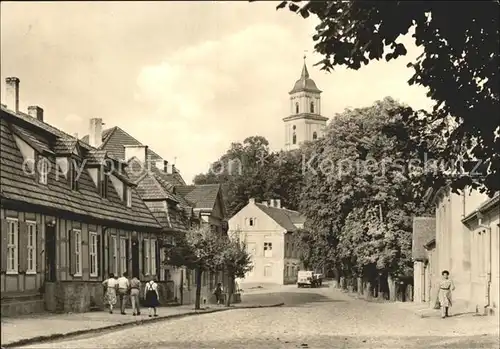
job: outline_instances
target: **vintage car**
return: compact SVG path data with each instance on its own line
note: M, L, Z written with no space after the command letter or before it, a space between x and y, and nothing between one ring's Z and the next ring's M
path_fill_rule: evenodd
M319 274L316 274L312 271L299 271L298 274L297 286L300 287L298 288L308 286L312 288L316 287L320 285L320 280L315 276Z

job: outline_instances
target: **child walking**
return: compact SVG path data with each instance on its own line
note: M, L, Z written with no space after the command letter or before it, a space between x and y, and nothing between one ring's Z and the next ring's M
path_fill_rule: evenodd
M145 296L145 306L149 308L149 317L153 316L157 317L157 307L159 304L158 284L152 279L146 284L144 292Z
M443 269L442 274L443 278L439 284L439 288L438 297L441 308L441 317L444 318L449 317L449 309L452 305L452 292L455 288L453 281L449 277L449 271Z

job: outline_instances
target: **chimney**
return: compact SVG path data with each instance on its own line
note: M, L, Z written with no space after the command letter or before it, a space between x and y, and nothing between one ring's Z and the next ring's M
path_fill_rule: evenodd
M38 120L43 122L44 120L44 111L41 107L37 106L29 106L28 109L28 114L32 117L38 119Z
M275 202L275 207L280 208L281 208L281 201L280 199L276 199Z
M255 199L254 198L250 198L249 200L249 204L255 204Z
M169 161L165 160L163 162L163 171L166 173L168 173L168 162Z
M90 120L89 139L89 144L94 147L97 148L102 144L102 127L103 123L101 118L93 118Z
M135 157L142 163L147 165L148 170L150 169L151 163L151 159L147 157L147 154L148 146L142 145L124 145L125 151L125 161L129 161L131 158ZM148 160L147 164L146 160Z
M20 80L16 77L9 77L7 78L6 79L6 99L7 107L12 110L16 112L16 113L19 112L19 88Z

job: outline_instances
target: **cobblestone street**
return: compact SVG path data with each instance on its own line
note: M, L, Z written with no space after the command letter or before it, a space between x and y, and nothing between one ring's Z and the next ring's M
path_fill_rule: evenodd
M281 297L286 305L278 308L248 309L235 310L149 324L119 331L97 334L93 334L57 342L34 345L24 348L117 348L177 348L376 348L387 347L398 348L499 348L498 326L491 317L473 317L469 315L460 315L443 320L438 317L420 318L410 311L403 309L396 303L369 303L362 300L356 300L332 288L310 289L298 289L293 286L285 286L270 295L263 292L252 295L252 298Z

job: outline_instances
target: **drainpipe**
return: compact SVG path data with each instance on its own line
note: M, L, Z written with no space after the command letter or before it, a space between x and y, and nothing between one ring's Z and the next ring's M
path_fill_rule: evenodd
M478 226L488 232L488 245L486 249L487 269L486 271L487 275L485 295L486 305L485 303L484 310L485 314L488 314L487 311L490 307L490 300L491 278L491 263L492 265L491 256L491 247L492 243L491 230L491 226L483 224L481 215L478 221Z

